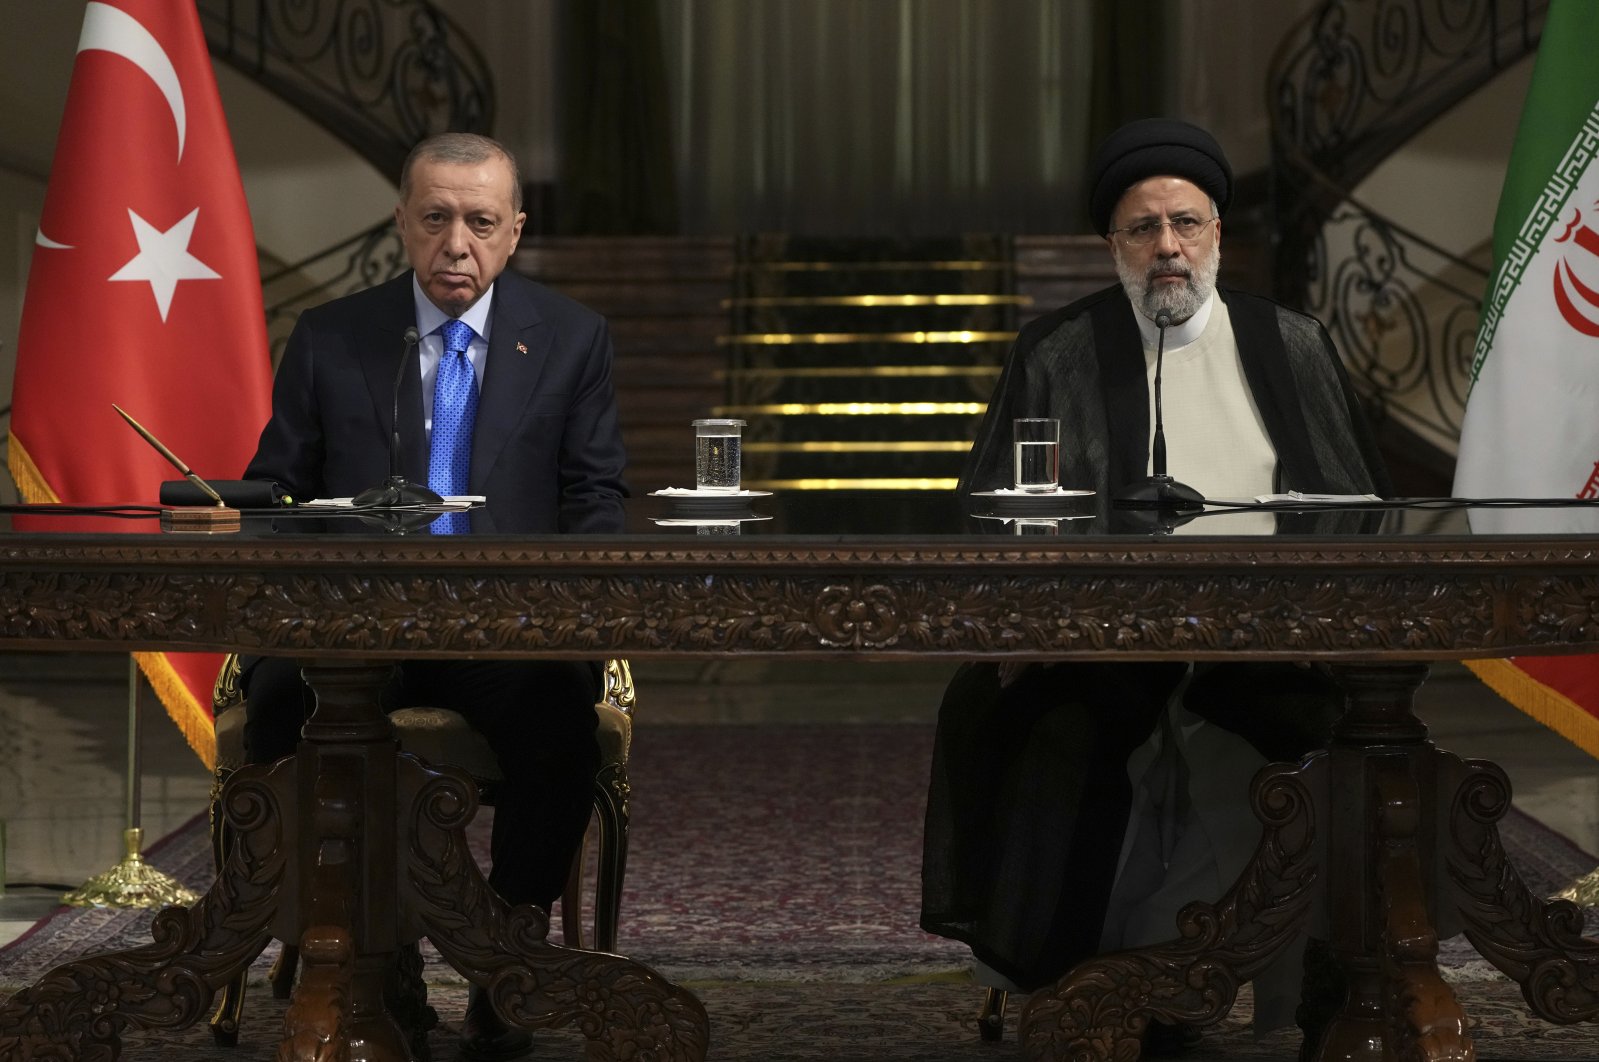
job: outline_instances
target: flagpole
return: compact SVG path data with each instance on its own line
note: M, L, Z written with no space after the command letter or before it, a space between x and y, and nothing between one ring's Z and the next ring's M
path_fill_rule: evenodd
M125 857L109 870L91 878L78 888L63 895L62 902L70 906L93 907L159 908L172 905L191 905L199 899L198 894L143 860L140 809L142 794L141 732L140 727L140 675L134 658L130 653L128 690L127 826L123 834Z

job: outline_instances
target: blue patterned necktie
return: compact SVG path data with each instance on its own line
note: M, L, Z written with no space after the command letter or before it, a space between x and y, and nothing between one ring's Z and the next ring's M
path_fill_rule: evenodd
M468 492L473 429L477 409L478 391L474 372L466 351L474 334L470 326L459 320L451 320L443 326L444 351L439 364L435 383L428 480L429 488L443 497L464 495ZM433 534L467 533L470 525L468 513L451 513L436 519L430 527Z

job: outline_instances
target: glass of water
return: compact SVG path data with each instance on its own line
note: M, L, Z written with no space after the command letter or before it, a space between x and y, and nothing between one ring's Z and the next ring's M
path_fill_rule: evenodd
M746 422L736 419L700 419L693 422L696 432L695 471L695 487L698 491L710 493L736 493L740 488L741 462L741 430Z
M1056 418L1017 418L1013 425L1014 451L1014 485L1016 489L1031 493L1049 493L1058 489L1059 471L1059 443L1060 421Z

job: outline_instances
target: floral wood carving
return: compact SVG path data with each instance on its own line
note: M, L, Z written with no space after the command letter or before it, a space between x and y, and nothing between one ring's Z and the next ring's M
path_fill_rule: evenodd
M1263 768L1253 783L1250 800L1265 828L1258 848L1236 885L1216 904L1190 903L1178 914L1179 939L1158 946L1100 956L1084 961L1051 988L1032 994L1024 1010L1018 1035L1024 1055L1035 1062L1049 1060L1137 1062L1144 1030L1151 1018L1205 1025L1217 1021L1232 1007L1240 984L1258 974L1296 936L1306 920L1322 862L1316 834L1316 794L1324 791L1326 757L1318 753L1297 767L1279 764Z
M477 804L474 788L465 776L453 771L433 771L412 760L401 762L401 792L412 792L409 836L405 844L408 882L406 906L445 958L468 979L486 989L500 1013L519 1026L544 1027L574 1023L588 1040L587 1057L597 1062L652 1058L668 1062L702 1062L708 1049L709 1024L702 1004L693 996L641 964L615 955L569 949L548 943L548 913L532 904L509 909L490 889L467 849L463 831Z
M1283 656L1443 658L1599 647L1599 551L1567 545L1421 549L1409 542L1280 543L1254 550L1179 543L1045 549L959 540L904 546L634 547L603 540L575 545L384 543L292 540L132 546L98 541L72 548L60 540L0 536L0 642L15 647L234 648L291 655L443 655L457 652L648 657L681 653L943 655L1256 657Z
M225 791L224 815L238 840L213 886L193 908L168 907L157 915L152 926L153 942L140 948L68 962L0 1005L0 1057L10 1062L110 1062L119 1055L121 1032L128 1028L182 1028L197 1020L219 986L232 980L265 947L285 867L279 828L281 800L264 768L246 768L236 772Z
M1533 895L1506 857L1495 825L1510 808L1511 785L1500 767L1487 761L1468 761L1464 766L1465 782L1459 787L1451 813L1452 844L1447 853L1447 870L1455 889L1454 899L1471 945L1501 971L1521 985L1525 999L1535 1013L1549 1021L1566 1024L1599 1018L1599 942L1583 938L1584 919L1581 909L1567 900L1545 900Z

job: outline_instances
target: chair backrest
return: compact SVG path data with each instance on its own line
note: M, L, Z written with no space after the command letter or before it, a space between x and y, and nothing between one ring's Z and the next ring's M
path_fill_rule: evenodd
M621 658L610 658L605 661L603 669L603 684L602 701L631 716L636 703L636 692L628 661Z
M226 657L214 683L213 690L213 717L220 716L222 712L243 703L244 697L241 684L242 673L239 654L231 651Z

